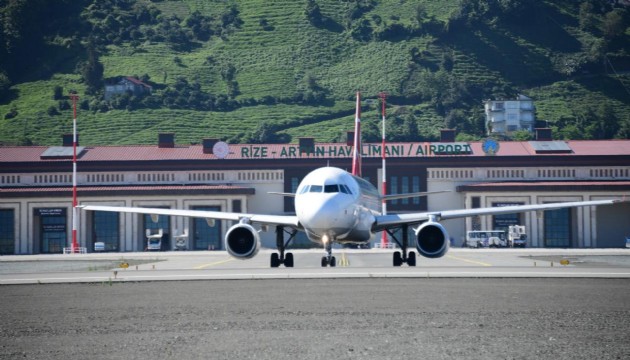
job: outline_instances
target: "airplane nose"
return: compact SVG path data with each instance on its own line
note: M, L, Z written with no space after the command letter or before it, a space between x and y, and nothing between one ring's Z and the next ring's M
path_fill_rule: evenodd
M304 209L301 209L300 220L305 227L318 232L323 231L330 230L343 225L342 220L343 210L339 203L332 198L322 200L309 202L304 204Z

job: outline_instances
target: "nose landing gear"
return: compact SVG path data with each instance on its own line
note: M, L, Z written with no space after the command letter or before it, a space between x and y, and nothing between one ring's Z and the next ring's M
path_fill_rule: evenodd
M332 254L332 243L334 242L330 241L326 236L323 240L325 246L325 250L327 253L327 255L322 257L321 262L321 266L324 267L330 266L331 267L335 267L336 265L336 259Z

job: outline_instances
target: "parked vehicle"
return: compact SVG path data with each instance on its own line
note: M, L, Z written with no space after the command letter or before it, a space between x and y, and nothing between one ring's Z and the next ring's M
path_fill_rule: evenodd
M466 238L466 246L471 248L492 247L507 247L508 243L505 231L501 230L483 230L479 231L468 231Z
M525 247L527 238L525 226L515 225L511 225L513 226L509 226L509 246L514 247Z
M159 229L157 233L153 234L151 230L152 229L146 229L147 245L146 251L161 251L162 249L162 244L163 230Z

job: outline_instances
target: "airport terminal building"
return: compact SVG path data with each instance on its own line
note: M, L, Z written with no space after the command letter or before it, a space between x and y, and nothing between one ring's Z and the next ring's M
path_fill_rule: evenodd
M363 176L380 190L382 182L382 152L387 156L387 194L427 191L447 191L422 198L401 199L388 202L388 212L397 213L542 203L620 198L630 195L630 140L572 141L553 141L548 130L540 130L536 141L514 142L455 142L453 132L445 131L440 142L391 143L382 148L381 144L363 144ZM293 214L293 198L272 194L268 192L294 192L302 178L313 169L328 165L350 170L352 146L341 143L316 143L310 138L301 138L299 144L228 144L207 138L199 145L176 145L174 134L159 134L156 145L120 146L78 146L78 204L169 208L275 214ZM60 253L71 243L72 217L72 138L65 136L62 146L0 147L0 254L21 254ZM623 247L630 232L630 202L613 205L516 214L473 217L443 222L454 246L460 246L469 230L505 229L511 225L524 225L528 236L527 247L589 248ZM78 221L78 242L90 252L99 251L122 252L145 251L148 233L162 232L162 250L174 250L177 235L187 235L187 250L224 250L223 237L231 225L227 221L208 222L204 219L120 213L80 211ZM263 247L275 247L275 229L262 229ZM296 239L295 246L308 246L309 242L303 237ZM378 233L373 241L381 241Z

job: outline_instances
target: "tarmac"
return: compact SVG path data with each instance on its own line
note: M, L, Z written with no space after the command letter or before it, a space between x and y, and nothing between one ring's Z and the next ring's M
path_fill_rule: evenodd
M595 250L503 249L454 249L441 259L418 259L418 266L393 268L391 250L338 250L336 268L320 268L321 250L295 251L295 268L269 268L269 250L248 261L233 260L224 252L198 252L1 256L0 262L0 359L272 359L383 359L404 358L449 359L630 359L630 308L630 252L624 249Z
M270 268L269 261L271 250L263 250L255 258L248 260L233 259L223 251L180 252L104 253L55 255L20 255L0 257L0 284L67 283L188 280L275 279L347 278L485 278L630 278L630 249L466 249L454 248L440 259L426 259L419 256L417 267L392 267L392 250L380 249L357 250L341 249L335 251L338 267L321 268L320 261L323 250L294 250L295 268Z

